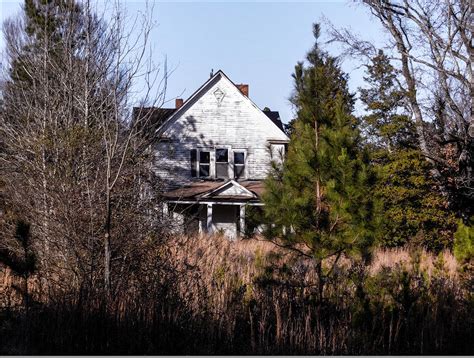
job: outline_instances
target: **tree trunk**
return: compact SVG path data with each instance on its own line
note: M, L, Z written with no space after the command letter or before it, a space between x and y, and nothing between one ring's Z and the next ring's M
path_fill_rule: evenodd
M318 215L316 220L319 222L319 215L321 212L321 192L320 183L319 170L316 179L316 211ZM318 124L316 119L314 120L315 132L315 149L317 153L319 142Z
M426 141L423 116L417 97L416 82L414 74L410 68L409 50L406 45L401 32L394 23L393 18L389 13L386 17L386 24L396 43L397 49L401 56L402 69L402 73L405 79L407 86L407 97L415 119L415 125L418 136L419 148L426 159L432 166L432 174L439 181L441 193L445 196L447 196L447 190L441 180L442 176L433 157L433 153L430 152Z
M105 236L104 237L104 282L105 290L108 296L110 289L110 284L111 262L111 249L110 245L111 241L111 215L110 194L110 190L107 188L106 209Z

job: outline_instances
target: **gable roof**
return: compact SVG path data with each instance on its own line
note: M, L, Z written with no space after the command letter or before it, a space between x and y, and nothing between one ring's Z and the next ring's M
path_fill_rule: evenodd
M238 86L231 80L228 77L222 70L219 70L202 85L187 99L183 102L182 106L174 111L163 123L160 127L156 129L156 132L163 132L167 124L172 122L176 118L177 118L190 107L194 102L207 88L212 86L221 77L225 78L228 81L236 88L239 93L241 92ZM270 119L274 125L276 125L282 132L286 137L286 134L283 129L283 126L280 119L279 113L275 111L263 111L248 97L242 94L243 97L247 100L257 109L266 115L266 117Z
M177 109L171 108L143 107L134 107L132 113L132 120L137 121L138 129L143 130L144 135L148 136L153 135L156 131Z
M230 179L220 186L201 196L201 198L218 198L222 199L241 198L249 199L253 198L257 198L257 196L242 185L235 181L235 180Z
M149 116L148 123L149 121L149 125L156 126L161 126L165 120L169 118L176 110L175 108L169 108L147 107L133 107L133 118Z
M201 199L234 200L257 200L264 193L264 183L260 180L246 180L237 182L233 180L228 180L224 181L220 180L216 181L208 180L203 181L192 182L180 188L164 193L163 196L168 199L175 200L189 200L200 201ZM230 188L236 188L241 193L235 192L231 193L230 191L225 191Z
M276 125L283 131L284 131L283 123L282 122L278 111L269 111L263 110L263 113Z

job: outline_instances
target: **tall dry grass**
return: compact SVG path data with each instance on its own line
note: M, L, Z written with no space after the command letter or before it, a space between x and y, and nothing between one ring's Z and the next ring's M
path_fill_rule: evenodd
M424 250L392 249L379 249L374 252L371 264L366 267L346 257L336 268L334 277L327 284L324 302L318 302L316 291L318 282L313 261L296 256L264 240L254 239L231 242L221 236L177 237L172 247L174 266L181 274L177 291L197 320L205 316L209 332L225 332L231 339L227 346L236 347L232 339L239 337L244 340L243 346L250 347L249 352L266 353L393 353L452 352L466 348L466 337L472 337L472 320L465 321L464 316L473 310L469 301L471 293L459 276L460 268L452 254L447 251L436 257ZM365 330L370 327L370 334Z
M326 284L323 301L319 301L317 293L318 280L311 260L301 258L264 240L254 239L232 242L221 236L179 237L168 240L166 245L151 247L127 275L127 286L117 291L113 300L104 306L99 297L78 292L73 298L62 296L43 302L30 312L27 324L24 316L14 311L3 310L0 329L9 343L0 345L0 353L47 354L58 353L81 354L296 354L438 354L472 353L473 319L472 288L452 255L446 252L436 257L422 250L393 249L375 251L370 266L348 258L342 260Z

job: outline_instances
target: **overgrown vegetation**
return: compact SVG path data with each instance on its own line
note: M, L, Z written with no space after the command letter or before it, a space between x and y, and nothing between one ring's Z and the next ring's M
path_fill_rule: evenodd
M165 250L152 250L137 270L142 274L130 283L130 287L118 293L108 309L102 306L100 299L78 295L36 304L30 313L28 332L30 338L27 346L24 339L26 321L23 313L12 308L2 311L2 353L32 354L53 353L86 354L96 353L131 354L278 354L282 353L319 354L433 354L437 352L467 354L472 350L473 314L472 293L458 273L458 265L452 255L446 252L437 257L423 250L410 251L399 249L377 250L371 265L366 266L347 258L340 260L334 276L327 284L324 305L318 305L317 278L313 261L288 252L264 241L254 239L231 243L223 236L205 237L175 237ZM324 266L333 265L328 259Z
M159 72L149 67L146 52L151 22L146 17L135 23L144 25L138 42L124 29L121 7L113 8L107 21L97 16L89 1L59 0L25 0L23 16L4 23L7 65L1 84L0 121L0 232L0 354L472 354L474 316L473 277L473 140L468 118L470 98L465 36L468 31L465 0L431 4L419 11L420 3L364 1L397 44L390 56L346 32L333 30L334 40L344 43L349 53L366 58L366 86L358 91L367 113L359 118L353 112L355 94L350 93L339 59L320 48L320 25L314 25L315 45L294 69L294 90L291 99L298 117L290 124L291 137L285 162L274 162L264 197L265 207L247 220L248 229L264 223L264 235L232 243L222 236L187 237L170 234L170 220L160 215L159 181L150 172L151 119L143 104L163 99L164 92L150 93ZM149 87L133 113L132 89L140 73ZM427 92L417 74L436 79L433 92ZM412 42L431 50L416 54ZM428 110L421 105L420 92L431 106ZM440 63L440 52L451 58ZM457 31L443 31L446 24Z
M361 101L365 104L368 114L362 118L362 127L365 133L367 144L372 154L372 159L379 172L379 179L374 191L375 196L383 203L382 220L382 244L388 246L400 246L408 244L422 246L436 252L445 248L451 248L453 233L455 226L455 217L446 197L440 194L436 180L432 176L432 166L424 157L418 146L418 134L406 107L407 94L397 83L397 78L400 74L390 63L384 52L380 51L367 66L365 81L368 86L360 89Z
M322 303L325 283L333 273L334 269L324 270L321 262L326 258L335 257L335 266L342 255L357 255L367 259L375 241L378 223L378 204L369 193L375 184L376 177L367 152L362 150L357 118L352 115L353 99L348 89L347 76L341 71L337 59L324 52L319 45L320 28L317 23L313 29L315 44L306 57L308 66L301 62L295 67L294 80L294 92L291 99L297 112L297 116L292 125L292 134L286 158L281 168L276 162L267 180L264 198L263 220L266 224L266 238L273 242L314 260L319 280L319 299Z

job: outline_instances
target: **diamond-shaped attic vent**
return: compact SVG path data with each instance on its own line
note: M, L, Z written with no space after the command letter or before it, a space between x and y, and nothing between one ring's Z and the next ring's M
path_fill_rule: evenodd
M220 89L218 88L213 92L218 104L219 105L220 105L225 95L225 93Z

